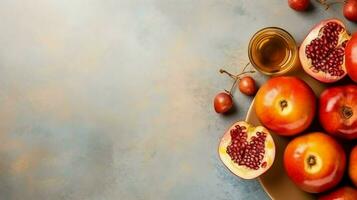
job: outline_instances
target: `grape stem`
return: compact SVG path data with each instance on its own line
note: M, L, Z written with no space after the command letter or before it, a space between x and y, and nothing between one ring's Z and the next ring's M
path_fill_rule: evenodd
M234 81L232 85L230 90L225 90L229 95L233 97L233 93L232 92L234 88L234 87L240 79L240 76L248 73L255 73L255 71L253 70L249 71L245 71L246 69L250 64L250 62L246 64L241 73L237 74L238 75L233 75L233 74L223 69L220 69L219 72L223 74L226 74L233 79L234 79Z
M325 6L325 10L328 10L331 5L336 4L343 3L347 3L347 0L336 1L330 2L328 4L327 0L316 0L317 2L324 6Z

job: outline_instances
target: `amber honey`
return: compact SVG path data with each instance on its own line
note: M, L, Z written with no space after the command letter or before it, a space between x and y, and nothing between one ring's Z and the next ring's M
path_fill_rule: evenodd
M250 41L249 48L249 55L250 61L255 68L261 72L268 75L277 75L285 73L289 71L293 68L298 64L298 52L296 43L292 36L289 33L282 29L274 27L268 27L270 28L265 28L259 31L254 35Z

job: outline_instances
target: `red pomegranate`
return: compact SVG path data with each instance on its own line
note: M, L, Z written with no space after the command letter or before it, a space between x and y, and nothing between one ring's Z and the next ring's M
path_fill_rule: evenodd
M301 79L293 76L280 76L269 79L265 84L261 86L254 100L256 114L260 122L267 128L282 136L293 136L301 133L309 127L315 117L316 109L316 98L314 93L310 86Z
M239 121L232 125L226 132L223 136L219 145L219 149L218 149L220 158L225 165L231 172L240 177L244 179L251 179L255 178L259 176L269 169L273 163L275 156L275 145L272 137L267 129L261 126L255 127L243 121Z
M349 163L348 172L350 178L353 184L357 187L357 143L352 149L350 153L349 159Z
M356 200L357 198L357 190L353 188L348 186L344 186L334 190L333 191L318 198L318 200Z
M326 83L335 82L343 78L346 74L345 62L344 58L345 52L345 48L346 44L350 38L345 26L342 22L336 19L328 19L330 20L325 20L316 25L307 36L301 45L299 52L300 60L304 70L311 76L320 81Z
M345 53L346 66L347 72L349 76L353 81L357 82L357 32L353 34L352 37L347 44L346 48Z
M354 22L357 22L357 0L346 0L346 4L345 2L343 9L343 13L346 18L347 19Z
M289 178L301 189L310 193L317 193L324 192L336 186L341 180L344 174L346 163L346 156L342 147L333 137L321 132L312 132L295 138L289 142L285 149L284 156L284 167Z
M347 139L357 139L357 85L347 85L345 86L340 86L332 87L327 89L320 95L319 104L319 116L320 122L323 128L330 134L341 137Z

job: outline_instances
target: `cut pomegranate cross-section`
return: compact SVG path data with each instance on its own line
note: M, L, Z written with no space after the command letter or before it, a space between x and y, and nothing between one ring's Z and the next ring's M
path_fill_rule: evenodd
M350 38L350 36L346 30L345 25L341 21L334 19L330 19L321 22L313 28L304 41L301 45L299 52L300 60L303 67L306 72L313 77L318 80L325 83L334 82L339 80L343 78L346 74L345 62L344 57L345 53L345 49L347 42Z
M228 169L238 176L245 179L251 179L257 177L262 174L272 166L275 156L275 145L273 139L270 134L268 130L262 126L254 127L244 121L240 121L232 125L222 138L219 147L219 154L221 159Z

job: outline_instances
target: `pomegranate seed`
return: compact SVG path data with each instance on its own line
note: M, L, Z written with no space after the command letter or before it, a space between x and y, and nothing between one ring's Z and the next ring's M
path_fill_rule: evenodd
M321 37L312 40L309 45L306 46L305 52L308 59L311 59L312 69L313 72L317 73L320 71L327 73L333 76L340 76L344 74L344 72L341 68L342 64L343 66L344 49L348 41L344 41L340 46L337 46L339 37L338 38L339 34L345 29L340 25L334 22L330 22L325 25L320 31Z
M251 137L249 143L247 140L248 136L246 131L246 127L237 125L235 128L230 131L231 139L231 144L227 148L226 152L231 158L234 162L241 166L243 165L251 169L258 170L262 163L261 163L264 157L265 151L265 142L267 134L263 132L257 132L256 135ZM265 164L266 166L266 161Z
M267 166L267 162L263 162L261 165L262 168L265 168Z

